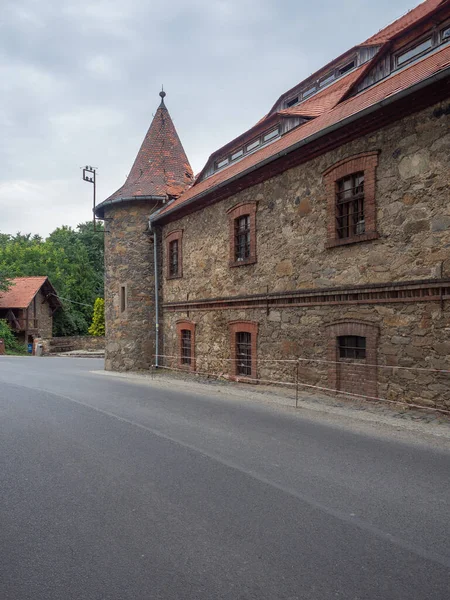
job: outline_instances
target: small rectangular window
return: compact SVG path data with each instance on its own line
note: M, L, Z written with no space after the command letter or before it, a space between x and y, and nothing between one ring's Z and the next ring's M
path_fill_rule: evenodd
M126 309L126 286L120 286L120 311L121 313L125 311Z
M441 38L443 41L446 40L450 40L450 26L448 27L446 27L442 32Z
M236 335L236 371L237 375L251 376L252 372L251 368L252 364L251 347L251 334L247 332L238 332Z
M243 150L241 149L231 155L231 160L233 161L239 158L243 155Z
M314 86L304 91L302 94L303 99L304 99L310 96L316 92L316 87L314 84Z
M221 160L216 163L216 169L219 169L227 165L229 161L228 157L226 158Z
M364 173L360 172L343 178L337 182L336 201L336 222L337 238L342 239L357 236L365 233L364 193Z
M256 148L260 145L260 140L258 139L253 142L247 145L246 150L248 152Z
M286 106L287 108L291 107L295 105L299 102L299 97L297 96L286 102Z
M355 61L353 60L343 66L338 70L339 75L343 75L355 67Z
M250 215L245 215L235 219L235 261L243 261L249 258L251 249L250 238L251 234L250 229Z
M338 339L339 357L341 358L362 359L366 359L366 338L359 336L340 336Z
M268 141L278 136L279 134L279 130L277 129L274 130L264 135L263 139L264 141Z
M401 65L406 63L430 49L432 46L432 38L428 38L430 39L425 40L419 44L402 53L397 56L397 66L401 66Z
M334 81L335 77L335 75L336 74L332 73L330 74L319 81L319 87L323 87Z
M183 329L181 332L181 364L190 366L192 361L192 338L190 330Z
M169 276L177 276L179 272L179 251L178 240L174 240L169 243Z

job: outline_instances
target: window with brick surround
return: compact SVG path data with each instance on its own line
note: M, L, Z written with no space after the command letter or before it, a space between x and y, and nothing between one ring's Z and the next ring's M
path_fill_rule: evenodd
M178 366L181 368L193 371L195 370L195 323L188 320L180 320L175 324L177 325L178 351Z
M241 379L257 379L257 344L258 324L251 321L234 321L229 324L230 333L231 377Z
M256 263L256 211L257 207L254 201L249 203L241 203L228 210L229 222L230 250L230 266L233 267Z
M376 239L378 235L376 228L376 202L375 198L376 180L376 169L378 162L378 151L364 153L344 159L333 165L323 173L327 194L327 241L326 245L328 248L358 242Z
M346 320L337 322L327 326L328 340L328 384L330 388L339 392L370 397L377 397L377 351L379 331L378 326L371 323L355 320Z
M182 230L176 230L167 234L165 239L166 245L166 265L167 263L166 275L168 279L178 278L182 277Z

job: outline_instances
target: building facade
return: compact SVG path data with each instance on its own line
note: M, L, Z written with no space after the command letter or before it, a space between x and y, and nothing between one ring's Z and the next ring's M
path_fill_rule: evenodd
M55 290L46 276L38 277L21 277L13 279L9 288L6 292L0 293L0 319L6 319L17 339L25 344L32 344L35 338L52 338L53 316L56 311L61 308L61 303L56 294Z
M298 382L303 389L329 391L450 408L450 230L450 2L429 0L282 95L266 116L252 128L213 154L195 181L185 178L177 192L151 205L139 204L146 243L136 237L133 202L119 204L120 208L100 208L99 217L114 209L113 232L106 247L114 295L125 286L128 300L135 303L137 293L149 293L147 320L132 320L148 346L125 364L114 359L114 352L127 353L126 345L120 342L125 319L116 324L118 300L110 297L107 337L112 345L108 368L132 368L157 361L160 365L249 381ZM129 280L121 269L148 272L137 289L128 290ZM127 237L140 248L136 252L116 250L117 241Z

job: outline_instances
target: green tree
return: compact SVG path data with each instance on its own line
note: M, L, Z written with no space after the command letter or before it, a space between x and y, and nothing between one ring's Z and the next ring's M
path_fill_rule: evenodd
M104 302L104 298L97 298L94 304L94 308L91 326L89 328L88 333L93 336L105 336L105 325Z
M26 352L25 348L23 343L19 343L15 337L8 324L6 320L0 318L0 338L4 341L7 354L25 354Z
M91 222L78 225L76 230L66 226L59 227L44 240L40 235L23 234L19 232L15 235L0 234L0 273L12 277L47 275L55 288L63 306L63 310L56 313L54 317L54 335L82 335L87 333L91 321L92 307L96 298L103 296L104 263L103 248L103 233L101 227L99 232L94 232ZM0 285L3 280L0 274Z

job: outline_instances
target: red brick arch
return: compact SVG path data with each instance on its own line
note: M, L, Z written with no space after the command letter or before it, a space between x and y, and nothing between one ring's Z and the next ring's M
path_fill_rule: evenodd
M379 332L379 327L375 324L357 320L343 320L328 325L328 347L327 358L329 362L328 371L329 386L334 390L341 391L373 397L377 397L377 351ZM352 361L344 361L339 359L337 339L341 336L360 336L366 338L366 361L358 361L359 365L364 364L366 366L348 367L344 365L352 365Z
M379 151L371 151L362 153L348 157L339 161L331 166L323 172L323 176L326 187L327 197L327 240L326 247L329 248L378 238L376 223L376 204L375 200L376 182L376 170L378 163L378 159ZM344 177L363 171L364 173L364 202L365 222L366 230L364 234L343 239L338 239L336 231L336 194L337 182Z

